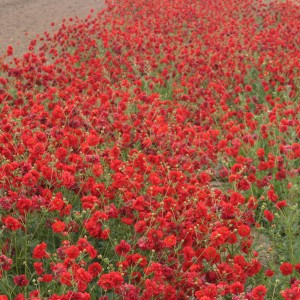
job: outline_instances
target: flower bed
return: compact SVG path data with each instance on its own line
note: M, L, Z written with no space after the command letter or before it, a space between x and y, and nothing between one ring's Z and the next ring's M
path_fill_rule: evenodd
M300 252L299 223L300 123L299 119L300 11L295 1L267 3L249 0L208 1L154 0L122 0L115 3L108 1L105 10L86 20L64 24L57 33L32 42L27 53L21 58L13 57L13 48L8 48L7 57L3 57L0 67L0 192L1 228L0 283L1 299L128 299L200 299L300 299Z

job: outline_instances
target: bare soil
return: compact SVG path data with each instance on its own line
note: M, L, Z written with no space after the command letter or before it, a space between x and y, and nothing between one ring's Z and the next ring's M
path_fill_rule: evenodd
M85 18L93 8L96 12L104 8L105 0L0 0L0 57L6 50L8 45L12 45L14 48L14 55L19 56L25 53L31 40L35 38L39 34L43 34L45 31L50 32L56 29L58 29L63 19L76 18L74 17ZM54 26L50 26L53 21Z

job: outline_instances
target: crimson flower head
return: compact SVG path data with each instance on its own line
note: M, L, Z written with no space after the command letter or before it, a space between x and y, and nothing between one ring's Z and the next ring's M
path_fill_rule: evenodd
M245 86L245 91L247 92L251 92L252 90L252 86L248 85Z
M14 50L12 46L10 44L7 48L7 54L8 56L12 56L14 52Z
M264 285L260 285L256 287L252 290L252 299L257 300L264 300L264 298L267 292L267 288Z
M284 200L277 202L275 206L276 206L277 209L281 209L287 206L287 202Z
M47 244L45 242L41 242L43 243L39 244L34 248L33 253L33 258L37 259L48 258L49 256L46 252Z
M88 270L89 273L94 277L96 277L98 274L102 272L102 266L97 262L93 262L93 263L89 265Z
M292 274L293 270L293 266L292 264L288 262L285 262L281 264L280 269L281 273L284 275L288 275Z
M27 286L29 282L29 281L23 273L22 275L19 275L18 277L18 275L14 277L13 282L14 280L15 285L20 286Z
M250 232L251 232L251 228L248 226L246 225L242 225L238 227L238 233L241 237L245 237L249 236Z
M30 151L31 151L33 155L37 156L42 155L45 153L45 147L43 143L39 142L35 144Z
M51 274L45 274L38 280L42 282L47 282L47 283L52 281L53 279L53 275Z
M125 240L122 240L115 248L116 253L121 256L125 256L131 249L130 243L129 245Z
M13 263L12 259L9 258L4 255L0 255L0 271L1 269L6 271L10 269L12 264L13 264ZM0 273L1 274L1 270ZM1 279L1 276L0 277Z
M68 257L68 258L72 259L76 259L79 256L80 252L80 251L77 246L73 245L70 246L70 247L65 250L65 252Z
M3 218L3 221L6 227L7 228L13 231L15 231L21 228L22 226L22 225L19 220L16 219L10 216L9 216L5 218Z
M82 268L80 268L76 270L75 275L75 280L78 282L83 282L88 283L88 282L92 281L93 277L90 273L86 271Z
M166 237L163 241L164 245L166 248L170 248L176 245L177 239L175 235L170 235Z
M21 293L17 295L14 299L15 300L26 300L26 299L23 293Z
M44 274L43 263L41 262L34 262L34 266L35 272L39 275L41 275L43 272Z
M294 266L296 271L299 273L300 273L300 263L296 263L298 264L294 264L296 265Z
M23 176L22 182L25 186L30 187L34 187L37 183L40 177L39 173L37 171L33 170L32 170Z
M66 224L64 222L60 221L57 221L53 223L52 226L52 230L57 233L60 233L64 231L66 227Z
M257 153L256 151L258 157L261 158L265 156L265 150L262 148L257 149Z
M75 184L75 178L71 173L67 171L63 171L62 174L62 182L65 187L70 188Z
M98 280L98 285L105 290L114 289L119 287L123 284L124 280L120 272L109 272L111 273L101 275L99 281Z
M270 222L272 222L274 220L274 216L271 211L267 210L265 210L264 213L265 218Z
M269 269L265 271L265 275L268 277L272 277L274 275L274 271L270 269Z
M217 251L215 247L209 246L208 247L204 249L203 254L202 254L205 259L211 263L216 263L220 261L220 255Z
M244 292L244 285L241 283L237 281L238 282L234 282L230 287L230 291L231 293L236 295Z

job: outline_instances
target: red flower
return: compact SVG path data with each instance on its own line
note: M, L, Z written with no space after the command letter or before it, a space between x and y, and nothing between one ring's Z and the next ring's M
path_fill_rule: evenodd
M30 299L35 300L39 300L39 298L38 298L40 294L38 290L34 290L30 292L29 295Z
M53 279L53 275L51 274L45 274L42 276L43 277L38 280L42 282L47 282L48 283L52 281Z
M11 230L15 231L21 228L22 226L22 224L16 219L10 216L3 218L3 221L6 227L7 228Z
M256 287L252 290L252 296L253 300L264 300L264 298L267 292L267 288L265 286L261 285L260 285Z
M110 273L101 275L101 276L98 282L98 285L105 290L107 290L117 288L121 286L123 284L124 280L120 272L111 272Z
M274 216L269 210L265 210L264 213L265 218L270 222L272 222L274 220Z
M98 274L102 272L102 265L101 267L100 263L96 262L93 262L93 263L89 265L88 270L89 273L94 277L98 276Z
M294 264L296 265L294 266L296 271L299 273L300 273L300 263L296 263L298 264Z
M152 141L151 138L146 138L142 141L142 145L146 148L150 147L152 145Z
M271 190L268 190L267 195L270 200L274 203L277 201L278 197L278 196L273 189L269 189Z
M55 264L51 263L50 262L51 267L50 267L55 277L59 277L64 273L67 271L67 267L64 264L60 263Z
M198 299L202 299L200 300L207 299L204 297L208 297L208 299L216 299L217 295L218 295L217 286L214 284L210 284L195 293L195 295L197 298Z
M136 300L140 299L139 295L140 289L139 289L135 286L134 285L125 283L125 284L122 285L119 290L120 291L120 295L122 295L122 298L125 299ZM167 299L174 299L174 296L173 298L169 297L164 298ZM166 292L165 296L168 296L167 291ZM166 290L168 289L166 286Z
M248 180L244 179L241 179L238 184L238 188L241 190L246 191L246 190L250 189L251 186Z
M144 220L140 220L135 223L134 228L137 233L141 233L145 231L146 229L146 222Z
M239 282L237 282L233 283L230 287L230 291L231 293L236 295L244 292L244 286L243 284Z
M247 92L251 92L252 91L252 87L250 85L246 85L245 88L246 93Z
M29 211L32 207L32 200L25 198L19 198L16 207L20 213L21 214L23 215Z
M297 284L297 281L295 285L294 283L291 288L288 288L281 292L281 294L284 299L285 300L296 300L300 299L300 290L299 281Z
M73 245L70 246L70 247L65 250L65 254L69 257L68 258L72 259L76 259L79 256L80 252L77 246Z
M261 268L261 263L256 259L252 259L252 261L248 267L248 270L247 268L246 272L249 276L253 276L259 272Z
M222 208L222 218L225 219L230 219L234 217L235 213L235 207L230 203L225 203L225 202L221 204Z
M109 238L110 233L110 229L106 228L107 229L104 229L101 235L101 238L105 240Z
M229 231L227 227L223 226L218 228L214 231L212 233L210 237L211 243L212 246L217 247L218 247L226 242L228 242L229 237L231 236L231 232Z
M166 237L163 241L164 244L166 248L170 248L176 245L177 239L175 235L170 235Z
M211 176L207 173L205 172L201 172L199 175L199 179L200 183L204 185L208 184L211 180Z
M41 262L34 262L34 266L35 272L39 275L41 275L44 271L43 267L43 263Z
M26 300L26 299L23 293L21 293L17 295L14 299L15 300Z
M84 238L80 238L77 243L77 245L80 251L84 250L85 249L90 246L91 246L89 242Z
M203 294L199 294L199 291L195 293L195 297L196 296L198 300L211 300L211 298L207 296L200 296Z
M40 177L39 173L37 171L33 170L32 170L23 176L22 182L25 186L30 187L34 187L37 183Z
M9 258L4 255L0 255L0 279L1 277L1 269L6 271L10 270L11 266L13 262L12 259Z
M47 244L44 242L42 242L42 243L36 246L33 251L33 258L37 259L48 258L49 256L46 252Z
M242 225L238 227L238 233L241 237L245 237L249 236L250 232L251 232L251 228L248 226L246 225Z
M284 275L288 275L292 274L293 270L293 265L287 262L285 262L281 264L280 269L281 273Z
M62 174L62 183L65 187L70 188L75 184L75 178L71 173L67 171L63 171Z
M274 271L269 269L265 271L265 275L268 277L272 277L274 275Z
M29 282L29 281L23 273L22 275L16 276L15 275L13 280L14 282L17 286L27 286Z
M208 261L211 263L216 263L220 261L220 255L217 251L216 248L210 246L206 248L203 252L203 257Z
M108 238L109 231L108 233L107 229L103 230L102 229L102 221L108 219L108 215L105 213L100 211L96 211L91 217L92 218L87 219L85 223L85 227L90 235L96 238L104 238L102 239ZM105 234L104 232L105 230Z
M57 159L61 161L66 158L66 157L68 153L67 149L66 149L62 147L61 147L56 150L55 155L57 158Z
M50 206L50 211L56 210L61 211L65 205L65 204L62 198L60 197L63 197L59 194L57 194L52 200Z
M122 240L115 248L116 253L121 256L125 256L131 249L131 247L126 241Z
M96 177L100 177L103 173L103 168L101 164L94 164L93 167L93 173Z
M75 275L75 280L78 282L88 282L92 281L93 277L90 273L86 271L82 268L78 268L80 269L76 270Z
M60 221L57 221L53 223L52 226L52 230L57 233L60 233L64 231L66 227L66 224L64 222Z
M7 54L8 56L12 56L14 51L13 47L10 45L7 47Z
M26 299L23 293L21 293L17 295L14 299L15 300L26 300Z
M277 209L282 209L282 208L287 206L287 204L285 200L284 200L277 202L275 206L276 206Z
M60 283L63 284L64 284L68 286L72 286L72 278L71 274L67 272L63 272L60 277Z
M256 153L258 154L256 155L260 158L264 157L265 155L265 150L263 148L259 148Z
M43 155L45 152L45 147L43 143L38 143L34 145L31 151L33 155L37 156L38 155Z

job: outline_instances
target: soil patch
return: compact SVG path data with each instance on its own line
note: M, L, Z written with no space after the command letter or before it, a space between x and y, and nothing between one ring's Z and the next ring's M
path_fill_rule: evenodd
M13 45L15 56L20 56L26 52L30 41L35 38L37 34L43 34L45 31L50 32L56 29L58 29L63 19L76 18L74 17L84 18L89 14L91 10L99 11L105 6L105 0L21 0L0 0L0 57L6 50L8 45ZM53 28L51 25L52 21L55 25Z

